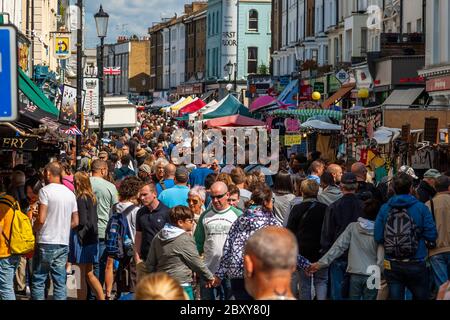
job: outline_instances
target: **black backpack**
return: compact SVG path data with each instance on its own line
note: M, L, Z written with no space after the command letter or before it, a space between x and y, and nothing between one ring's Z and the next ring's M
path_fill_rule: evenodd
M384 230L384 242L385 254L395 259L406 259L414 257L419 245L419 230L412 218L408 215L407 208L399 208L391 207L389 214L387 218Z

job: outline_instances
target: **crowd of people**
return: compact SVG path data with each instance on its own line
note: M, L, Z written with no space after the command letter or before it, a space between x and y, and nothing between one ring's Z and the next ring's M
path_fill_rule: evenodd
M321 300L450 299L450 176L431 168L419 179L412 168L403 165L390 180L373 184L364 164L350 160L330 163L315 151L308 155L292 154L288 159L281 148L279 172L269 177L255 166L222 164L216 160L200 165L180 165L173 161L172 152L176 147L180 151L192 145L192 136L184 140L174 134L178 124L173 119L142 113L139 117L140 126L132 132L126 129L100 142L94 135L84 142L79 167L69 155L63 153L42 168L32 168L21 165L14 168L9 186L0 198L0 300L14 300L18 294L38 300L47 299L51 286L53 299L67 300L67 277L78 271L77 298L94 300L127 299L186 299L219 300L282 299ZM11 225L17 210L26 213L32 224L35 237L34 251L23 255L14 254L9 242Z

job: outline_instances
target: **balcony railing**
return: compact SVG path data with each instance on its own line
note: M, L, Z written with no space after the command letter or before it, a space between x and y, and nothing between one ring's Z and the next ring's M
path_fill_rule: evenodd
M420 44L424 43L424 34L422 33L407 33L403 34L397 33L382 33L381 36L381 44L394 44L409 43L413 43Z

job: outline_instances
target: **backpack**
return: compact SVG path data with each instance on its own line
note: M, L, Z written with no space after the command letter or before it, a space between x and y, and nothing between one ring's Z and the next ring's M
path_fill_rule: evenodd
M108 222L105 235L105 249L107 256L111 257L117 260L122 259L130 255L130 249L132 249L132 245L127 216L137 206L131 205L121 213L117 213L117 203L113 207L113 213L111 217Z
M412 218L408 215L407 208L398 208L392 207L387 218L384 230L385 242L384 240L385 254L395 259L405 259L413 257L415 255L419 245L419 230Z
M16 200L13 202L10 197L7 197L6 194L0 194L0 203L9 207L13 210L13 217L11 221L11 225L8 239L3 229L2 235L5 239L7 244L9 247L11 254L16 255L21 255L29 253L34 250L35 244L35 238L34 236L31 222L27 215L22 212L19 205Z

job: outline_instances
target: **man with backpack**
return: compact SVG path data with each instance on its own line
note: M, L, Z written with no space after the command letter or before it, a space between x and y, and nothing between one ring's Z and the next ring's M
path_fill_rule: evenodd
M133 259L133 246L135 242L136 226L136 217L139 210L138 201L139 191L143 184L137 177L128 177L123 180L118 189L119 195L119 202L113 205L110 218L105 233L105 244L106 246L105 253L108 258L107 260L105 273L106 291L106 299L110 299L113 283L113 260L118 261L119 265L116 275L115 280L117 287L117 293L119 297L122 292L134 292L134 288L136 283L136 265Z
M68 258L69 246L70 230L78 225L78 212L77 201L74 193L72 192L61 183L61 175L62 167L56 162L52 162L46 166L44 174L47 185L39 191L39 213L34 225L37 243L33 259L33 267L32 288L31 295L33 300L43 300L45 297L45 283L50 272L53 282L53 296L55 300L66 300L67 296L66 277L66 263Z
M21 212L17 202L12 196L4 194L0 194L0 300L15 300L14 285L14 276L20 262L21 255L33 250L34 246L34 237L32 231L31 223L29 219L25 214Z
M433 218L429 209L411 194L413 182L411 177L404 173L400 173L393 179L395 194L380 210L375 223L374 237L376 242L385 246L384 274L389 288L389 300L403 300L406 287L413 293L413 299L420 300L425 300L429 298L430 293L429 280L425 260L427 256L427 243L433 243L437 237L437 231Z

